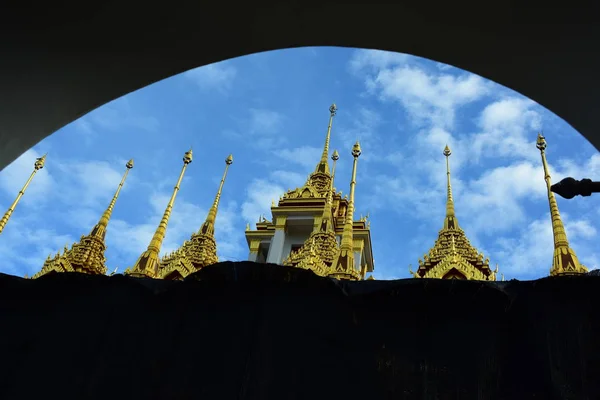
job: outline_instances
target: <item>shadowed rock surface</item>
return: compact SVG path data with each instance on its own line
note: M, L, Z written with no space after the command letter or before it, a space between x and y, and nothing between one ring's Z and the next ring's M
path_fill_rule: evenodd
M0 274L0 338L3 350L0 359L0 399L56 398L99 399L115 398L140 399L357 399L374 398L415 399L600 399L600 318L600 277L589 275L528 281L490 282L431 280L341 282L317 277L308 271L274 265L243 262L227 262L205 268L182 282L73 274L57 274L30 280Z

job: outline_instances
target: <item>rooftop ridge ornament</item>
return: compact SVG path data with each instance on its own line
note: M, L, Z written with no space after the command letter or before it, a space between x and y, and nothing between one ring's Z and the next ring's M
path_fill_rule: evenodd
M34 163L34 169L30 175L26 182L22 188L19 192L16 198L0 220L0 233L2 233L8 221L12 215L14 211L20 200L29 186L34 177L38 171L44 168L46 159L47 153L42 156L36 159Z

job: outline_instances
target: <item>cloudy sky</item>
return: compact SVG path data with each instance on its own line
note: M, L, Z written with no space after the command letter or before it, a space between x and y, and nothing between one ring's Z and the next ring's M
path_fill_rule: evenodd
M217 220L217 238L221 260L244 260L249 255L243 232L247 223L254 224L261 214L269 215L270 203L288 189L302 184L319 159L332 101L339 106L332 133L332 147L340 150L336 187L348 193L352 143L359 138L364 149L358 167L356 215L370 214L377 279L409 278L408 270L434 243L445 212L445 161L442 152L446 143L452 148L451 165L457 217L470 239L508 278L533 279L547 275L552 261L552 236L548 203L539 152L535 147L536 133L542 128L547 139L552 178L556 182L566 176L600 178L600 154L564 121L532 101L500 85L450 66L402 54L337 48L303 48L257 54L195 69L146 87L103 106L51 135L0 172L0 212L8 207L31 172L35 158L48 151L46 166L35 178L0 238L0 272L18 275L37 273L46 257L88 233L110 201L130 157L136 161L118 201L107 234L109 269L130 267L147 246L163 212L181 168L183 153L192 146L194 154L177 199L162 251L173 250L199 228L214 197L229 152L234 155ZM600 196L558 201L569 239L581 261L591 269L600 267L600 253L597 236L600 225Z

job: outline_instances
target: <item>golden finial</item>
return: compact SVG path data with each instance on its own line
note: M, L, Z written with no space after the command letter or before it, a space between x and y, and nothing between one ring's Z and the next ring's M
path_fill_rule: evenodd
M536 147L540 150L547 189L552 225L554 244L554 255L550 275L575 274L583 273L587 272L587 268L580 263L574 251L569 244L563 223L561 219L557 203L554 194L551 189L551 178L545 152L547 145L546 140L541 132L537 134Z
M16 198L8 209L4 215L0 220L0 234L2 232L15 209L17 205L27 189L36 173L40 170L44 168L47 153L40 157L35 159L34 165L34 169L23 187L19 192Z
M449 163L449 156L451 155L451 151L447 143L443 152L446 158L447 180L447 193L446 216L444 222L444 229L454 229L458 228L458 223L455 216L454 204L453 200L451 184L451 179Z
M272 200L271 207L275 207L275 200Z
M187 167L192 161L192 148L183 155L183 166L171 197L166 207L165 211L161 220L146 251L139 257L135 264L131 269L130 274L153 277L157 275L158 269L159 253L166 234L168 223L172 210L173 206Z
M329 174L329 167L327 158L328 158L330 142L331 132L332 123L333 119L337 112L337 107L334 102L329 108L330 117L322 156L314 172L319 172Z
M212 205L209 211L206 219L199 232L200 234L214 235L215 223L221 196L223 188L229 167L233 164L233 156L230 154L225 160L225 169Z
M91 235L99 238L104 240L107 226L109 222L113 210L122 188L125 182L129 172L133 167L135 162L131 158L126 164L126 169L124 174L111 201L101 217L100 221L97 224L92 231Z
M250 231L251 230L250 225L248 222L246 225L246 231Z
M332 171L330 181L329 189L327 192L327 198L322 217L321 221L320 232L329 232L334 230L333 225L332 211L333 199L334 184L336 163L339 158L339 153L335 149L331 157L333 161Z

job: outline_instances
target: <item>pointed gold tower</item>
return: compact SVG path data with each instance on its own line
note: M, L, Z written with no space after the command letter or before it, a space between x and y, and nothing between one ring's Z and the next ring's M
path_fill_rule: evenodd
M320 223L316 224L308 239L300 248L295 251L291 252L287 259L282 262L283 265L313 270L319 275L326 276L330 274L332 264L339 250L339 246L336 237L333 218L333 200L335 171L336 163L340 156L336 149L332 155L333 164L330 183L330 187L327 194L327 200L323 210ZM319 166L328 165L321 160ZM329 144L327 140L325 148L327 148Z
M356 176L358 158L361 154L361 149L358 140L353 147L352 151L353 161L352 176L350 186L350 196L343 231L341 242L340 249L332 265L332 271L330 275L339 279L360 280L361 278L360 269L355 264L353 236L353 222Z
M161 260L159 271L159 277L163 279L174 280L180 280L206 266L218 263L217 248L216 240L214 235L216 218L224 184L227 176L228 170L233 162L233 156L230 154L225 161L226 166L213 203L204 222L198 232L194 233L189 240L185 242L183 246L174 252L168 255Z
M44 167L46 158L46 154L41 157L36 159L34 165L34 169L23 187L19 192L16 198L4 215L0 220L0 233L2 233L7 223L15 209L18 203L24 194L31 182L36 173Z
M168 203L162 218L146 251L142 253L134 265L131 269L127 268L123 274L139 277L145 277L156 278L158 273L159 261L159 255L162 243L166 235L167 227L174 203L187 167L192 161L192 151L191 149L184 154L183 161L183 166L171 197Z
M550 276L581 274L589 271L585 266L581 265L574 251L570 246L567 237L564 226L562 222L554 194L551 190L551 179L545 153L547 145L545 138L541 133L538 133L536 147L540 150L544 172L544 178L546 182L550 211L554 241L554 253L552 265L550 272Z
M79 242L72 245L70 249L65 248L62 255L58 253L52 258L48 257L40 271L31 278L35 278L49 273L60 272L75 272L105 275L107 269L105 256L106 244L105 239L107 227L111 217L116 202L130 170L134 167L133 160L129 160L126 164L126 170L116 191L107 208L102 215L99 221L87 236L82 236Z
M332 271L332 266L339 252L339 243L345 230L351 229L352 237L350 243L358 270L353 279L359 276L365 280L367 272L373 272L374 266L370 228L370 223L365 217L353 222L353 214L348 217L349 203L348 195L344 196L334 188L335 166L339 156L335 151L332 156L333 167L330 172L327 156L329 152L333 119L337 112L337 107L334 103L329 109L329 122L322 154L315 169L310 174L304 185L295 189L288 189L279 200L271 205L271 221L261 215L256 225L256 230L247 225L245 233L250 252L247 260L262 263L282 264L310 270L320 276L329 276ZM349 223L349 228L344 226Z
M325 142L321 158L313 173L311 173L306 183L305 187L311 187L322 196L326 196L328 190L331 185L331 175L329 170L328 159L332 125L333 119L337 112L337 107L335 103L329 107L330 117Z
M409 272L413 277L418 278L461 279L490 280L495 281L498 268L491 270L489 266L489 259L484 259L484 255L471 245L465 233L459 226L455 212L451 181L449 158L451 154L450 148L446 144L443 153L446 158L447 190L446 212L443 227L439 232L438 237L433 247L419 261L419 269L414 273L409 267Z

